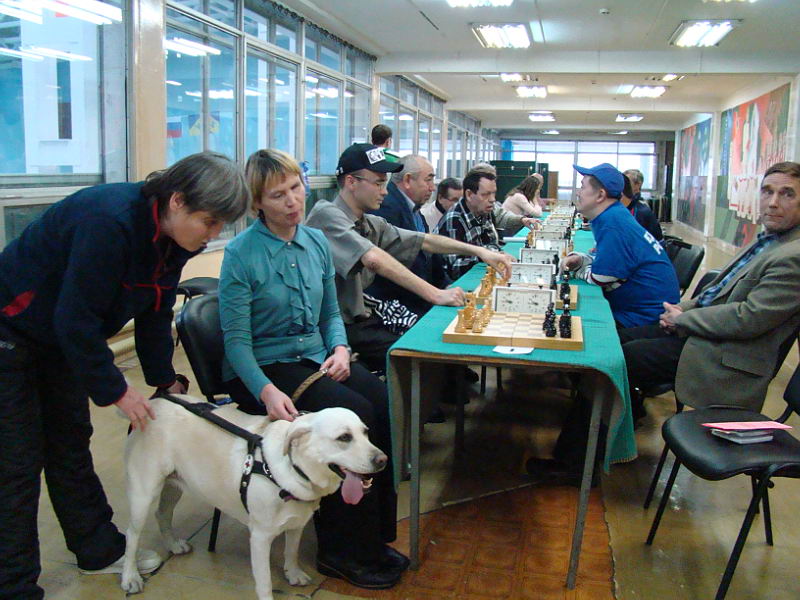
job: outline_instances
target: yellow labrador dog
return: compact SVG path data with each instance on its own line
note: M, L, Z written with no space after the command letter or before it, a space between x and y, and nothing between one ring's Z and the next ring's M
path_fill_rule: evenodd
M256 460L265 461L276 483L254 470L246 489L247 510L240 496L240 485L247 454L247 441L233 435L163 398L151 400L157 418L143 431L133 431L128 438L125 457L131 520L126 533L127 542L121 586L128 594L143 591L143 581L137 570L135 559L141 531L153 500L160 494L156 518L165 545L174 555L189 552L191 548L187 541L176 537L172 529L173 510L185 488L249 527L250 535L251 561L258 600L273 600L269 557L272 540L285 531L284 573L291 585L307 585L311 578L299 568L297 557L301 533L323 496L335 493L341 484L344 501L356 504L371 483L370 476L386 467L387 456L369 441L366 427L356 414L345 408L330 408L300 416L293 421L271 421L266 417L248 415L231 406L220 407L213 413L263 438L262 453L256 452ZM203 402L190 396L177 396L184 401Z

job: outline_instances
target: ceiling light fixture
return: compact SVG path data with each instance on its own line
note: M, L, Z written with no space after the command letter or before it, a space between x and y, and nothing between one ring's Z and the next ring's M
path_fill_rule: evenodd
M37 61L43 61L43 56L29 52L0 47L0 55L6 55L22 59L27 59Z
M609 132L612 135L626 135L628 134L628 130L619 130L621 131Z
M24 48L25 51L46 57L61 59L71 61L92 61L92 57L59 50L37 46L31 46Z
M21 0L0 0L0 14L4 14L13 18L24 20L38 24L43 23L41 6L27 4Z
M458 8L492 7L509 7L513 2L513 0L446 0L451 7Z
M658 98L666 92L667 88L666 86L635 86L630 95L634 98Z
M708 47L718 45L721 40L737 26L743 21L735 19L727 19L725 20L687 20L682 22L671 37L669 43L676 46L683 47Z
M519 82L523 81L523 76L519 73L500 73L500 77L502 81L507 83L512 82Z
M665 74L661 79L662 81L667 82L673 81L678 79L679 77L678 75L673 73L668 73L670 74Z
M485 48L528 48L531 42L527 25L520 23L497 24L472 24L471 28L481 45Z
M529 120L535 122L551 122L555 121L554 115L549 111L536 111L528 113Z
M522 98L529 98L533 97L540 98L546 98L548 94L546 86L519 86L515 88L518 96Z
M554 129L549 129L551 130L543 130L539 133L546 135L559 135L560 132L559 131Z
M185 39L176 37L170 40L165 39L163 43L165 49L191 56L206 56L207 54L220 55L221 51L218 49Z
M638 122L644 119L643 115L639 114L625 114L621 113L616 115L616 122Z

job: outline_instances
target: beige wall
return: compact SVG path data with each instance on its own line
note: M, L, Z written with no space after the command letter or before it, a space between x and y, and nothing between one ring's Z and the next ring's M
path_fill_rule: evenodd
M194 277L219 277L220 270L223 256L223 250L216 250L201 254L189 260L182 271L181 280L185 280Z

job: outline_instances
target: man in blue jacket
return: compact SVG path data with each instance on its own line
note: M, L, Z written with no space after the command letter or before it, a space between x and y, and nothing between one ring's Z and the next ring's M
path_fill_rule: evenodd
M182 266L219 234L225 223L238 219L247 209L249 194L240 169L224 155L203 152L185 158L165 171L152 173L145 182L110 184L84 189L53 205L0 253L0 599L37 600L45 596L37 581L40 572L37 527L38 503L42 471L69 550L76 554L78 567L85 573L120 573L126 540L111 521L113 513L93 466L90 448L91 425L87 396L98 406L115 405L129 418L133 427L144 429L149 418L155 418L146 397L128 384L116 365L106 341L134 318L136 347L147 384L175 393L185 393L188 382L173 371L172 311ZM162 561L153 551L138 558L140 572L152 572Z
M423 233L430 233L420 210L431 196L435 188L433 166L426 158L416 155L407 155L398 159L404 169L391 175L391 180L387 187L387 194L378 210L369 213L382 217L391 224L400 228ZM397 300L419 316L430 310L431 304L412 292L381 276L376 276L375 281L367 288L366 293L381 300ZM443 287L443 269L440 261L434 274L434 258L422 249L409 269L422 279L439 287Z

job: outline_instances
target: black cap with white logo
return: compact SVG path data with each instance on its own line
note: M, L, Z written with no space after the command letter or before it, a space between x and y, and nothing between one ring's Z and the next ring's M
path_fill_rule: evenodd
M386 159L384 148L367 143L354 143L343 152L339 159L336 171L337 176L354 172L364 169L379 173L393 173L401 171L403 167L402 163L392 162Z

